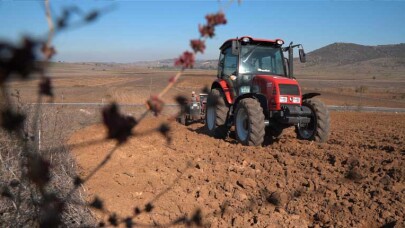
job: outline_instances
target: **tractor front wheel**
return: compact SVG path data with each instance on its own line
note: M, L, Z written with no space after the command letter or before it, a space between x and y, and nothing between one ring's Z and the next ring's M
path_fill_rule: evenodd
M213 88L207 99L207 102L205 116L205 125L209 135L218 138L225 138L229 129L226 125L227 115L228 117L229 106L225 100L225 96L221 90L217 88Z
M244 145L255 146L259 146L263 143L265 134L265 124L263 110L258 101L252 98L246 98L239 102L237 106L235 118L236 138Z
M302 106L306 106L310 109L312 113L310 118L311 118L310 122L304 126L296 126L296 132L299 139L309 140L319 142L326 142L329 136L330 122L329 112L327 108L320 100L313 98L309 99L303 100Z

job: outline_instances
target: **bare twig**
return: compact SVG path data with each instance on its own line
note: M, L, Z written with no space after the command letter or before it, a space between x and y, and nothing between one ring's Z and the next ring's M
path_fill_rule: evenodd
M50 47L51 45L54 34L55 28L54 29L54 24L52 19L50 6L49 1L50 0L45 0L46 20L47 18L48 27L49 31L48 34L48 38L46 44L47 47Z

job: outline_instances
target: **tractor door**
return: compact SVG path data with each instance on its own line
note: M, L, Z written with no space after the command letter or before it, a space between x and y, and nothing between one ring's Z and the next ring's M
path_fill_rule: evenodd
M231 92L233 98L236 97L236 88L237 90L236 80L231 80L230 77L231 75L238 76L238 56L233 54L232 53L232 49L233 48L229 47L223 50L222 51L219 59L218 76L218 77L226 81L229 88Z

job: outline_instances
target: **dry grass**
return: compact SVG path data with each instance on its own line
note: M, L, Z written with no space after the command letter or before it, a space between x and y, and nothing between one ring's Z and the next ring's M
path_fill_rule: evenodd
M40 205L42 196L36 185L30 182L22 181L21 175L26 175L27 170L22 170L20 163L25 161L22 155L22 148L19 139L0 130L0 186L11 186L10 191L15 196L19 195L21 205L17 211L17 201L1 197L0 200L0 224L5 227L16 227L20 225L27 226L37 226L37 223L40 211ZM74 185L73 181L77 174L77 169L75 161L65 144L65 139L73 131L70 129L70 120L64 117L60 110L44 110L38 120L40 124L39 129L42 135L41 143L39 144L38 137L38 133L27 131L33 120L33 110L26 106L21 108L27 113L29 117L26 122L26 131L28 134L28 144L30 149L41 147L40 155L48 161L51 168L50 181L46 187L50 194L55 194L58 198L62 198L67 195ZM85 204L86 193L80 189L72 195L71 200L65 205L65 209L62 215L62 222L67 226L94 226L95 220L91 211L86 207L80 206Z

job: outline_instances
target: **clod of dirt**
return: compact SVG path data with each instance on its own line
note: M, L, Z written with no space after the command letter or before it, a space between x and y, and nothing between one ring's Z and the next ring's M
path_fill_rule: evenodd
M395 151L395 148L393 146L387 145L386 146L382 146L381 149L382 150L388 152L386 153L391 153Z
M350 169L347 173L345 177L348 179L355 181L359 181L364 178L363 177L361 174L360 170L357 167L353 167L355 168Z
M405 167L401 167L403 168L392 168L387 171L387 175L397 182L401 182L405 181Z
M235 191L234 196L233 194L233 198L239 201L243 201L247 199L248 197L247 195L240 191Z
M228 192L231 192L233 190L234 186L229 182L225 182L223 185L223 189Z
M394 228L396 225L397 221L392 221L390 222L389 222L383 225L382 228Z
M245 179L241 179L237 180L236 184L239 186L244 189L249 188L254 188L256 187L256 183L253 179L249 178L243 178Z
M391 178L387 175L384 176L384 177L380 179L380 183L384 185L389 185L391 182Z
M333 166L335 166L336 160L336 156L335 156L331 154L329 154L328 157L328 162Z
M361 166L360 165L360 164L359 160L355 159L352 159L349 163L349 167L353 169L353 168Z
M267 199L268 202L276 206L281 207L285 205L288 199L288 197L286 193L275 191L277 192L273 192Z

